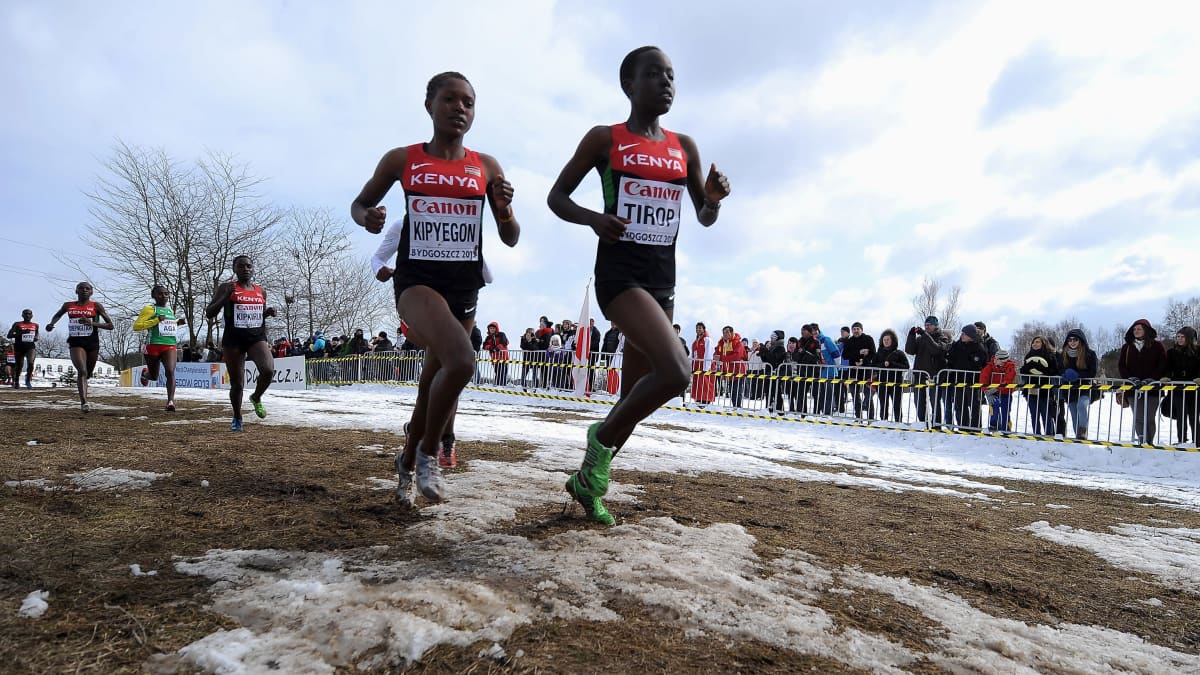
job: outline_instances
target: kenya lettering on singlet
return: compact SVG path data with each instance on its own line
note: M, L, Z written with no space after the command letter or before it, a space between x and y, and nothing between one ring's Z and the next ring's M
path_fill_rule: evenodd
M235 283L234 290L231 297L232 313L232 323L234 328L245 329L259 329L263 327L264 321L265 295L257 284L249 288L244 288Z
M94 334L95 330L93 323L96 313L94 302L89 302L82 305L73 302L69 307L67 312L69 317L68 330L69 337L88 337Z
M475 288L482 286L482 225L485 206L486 180L480 154L465 148L463 159L449 160L431 156L425 152L422 144L415 144L407 147L407 162L401 179L406 201L406 219L399 251L396 284L434 283L441 287L448 285Z

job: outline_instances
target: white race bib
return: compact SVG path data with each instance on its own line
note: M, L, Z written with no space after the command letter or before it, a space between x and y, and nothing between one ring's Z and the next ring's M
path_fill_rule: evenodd
M479 199L468 199L420 196L408 196L409 239L408 244L409 259L439 261L474 261L478 259L477 253L481 235L483 201Z
M252 329L261 328L264 322L264 306L260 304L242 304L238 303L233 306L234 328Z
M160 319L158 326L158 332L161 337L176 337L177 321L174 319Z
M34 332L21 333L21 341L25 343L32 343L35 341L36 335Z
M70 337L84 337L91 336L94 332L95 328L92 324L92 317L73 317L69 319L68 329Z
M634 177L622 177L618 190L616 215L631 220L620 240L650 245L669 246L675 242L680 222L682 197L686 186Z

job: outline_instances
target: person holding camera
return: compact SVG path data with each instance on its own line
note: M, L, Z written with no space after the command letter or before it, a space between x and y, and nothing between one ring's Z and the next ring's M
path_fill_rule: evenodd
M905 353L914 357L913 366L917 416L919 421L926 422L929 418L934 428L939 428L944 416L951 406L951 398L943 391L932 388L937 375L946 368L946 357L951 345L951 337L940 330L938 317L930 315L925 320L924 327L915 326L910 329L904 348ZM927 401L932 407L932 418L928 417Z

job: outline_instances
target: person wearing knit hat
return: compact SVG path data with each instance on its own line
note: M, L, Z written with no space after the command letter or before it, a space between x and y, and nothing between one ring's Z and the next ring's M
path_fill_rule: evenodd
M1170 381L1181 382L1195 381L1196 385L1200 383L1200 349L1197 345L1197 331L1189 326L1183 326L1175 333L1173 346L1167 351L1167 377ZM1191 429L1193 445L1184 447L1195 447L1197 424L1197 392L1184 389L1177 389L1164 395L1168 399L1161 405L1170 418L1175 420L1177 445L1188 443L1188 430Z
M1017 377L1016 364L1010 360L1007 350L999 349L980 374L980 382L989 401L989 431L1008 432L1010 423L1009 416L1013 387Z
M1058 362L1064 391L1060 392L1063 407L1071 414L1077 440L1086 440L1088 428L1088 409L1091 399L1090 393L1079 388L1097 376L1099 361L1095 352L1088 347L1086 336L1081 329L1076 328L1069 331L1058 355Z
M946 368L947 354L954 336L940 329L938 318L931 315L926 317L924 327L914 326L908 331L903 351L913 357L913 383L917 385L926 385L932 383L940 372ZM949 415L949 393L948 389L923 386L916 386L913 392L917 418L920 422L926 422L929 416L933 428L939 428L943 418L943 409Z
M951 401L951 409L946 416L956 418L958 427L978 430L982 428L980 417L981 392L979 388L969 386L980 383L980 373L989 362L987 350L978 341L978 331L973 324L966 324L961 330L961 335L959 340L951 344L947 352L947 367L953 372L942 378L943 382L948 385L946 392ZM955 423L950 418L946 422Z

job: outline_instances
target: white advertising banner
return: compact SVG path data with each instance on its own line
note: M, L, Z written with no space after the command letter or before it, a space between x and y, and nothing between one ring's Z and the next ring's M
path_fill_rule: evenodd
M216 363L181 362L176 365L175 376L177 388L217 389L222 387L223 365ZM146 366L132 367L132 379L131 386L140 386L140 377ZM159 376L157 382L152 382L149 386L166 387L166 381L165 368L159 367Z
M271 389L303 390L306 388L305 381L305 359L301 355L274 359L275 374ZM245 388L250 391L257 385L258 371L253 361L247 359L245 365ZM222 363L221 379L223 388L228 388L228 376Z
M207 389L228 388L229 384L228 374L224 363L207 363L179 362L176 366L176 388L196 388ZM271 387L277 389L305 390L305 360L301 356L274 358L275 376ZM246 360L246 389L251 390L257 385L258 369L251 360ZM140 379L144 366L131 368L131 386L140 386ZM160 367L158 381L147 386L165 387L165 369Z

